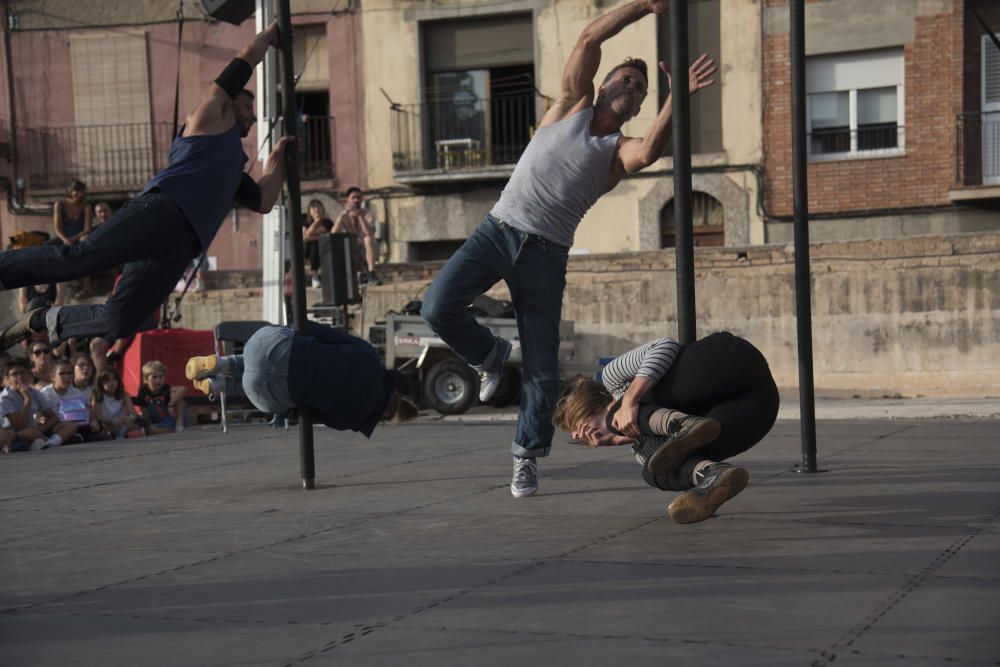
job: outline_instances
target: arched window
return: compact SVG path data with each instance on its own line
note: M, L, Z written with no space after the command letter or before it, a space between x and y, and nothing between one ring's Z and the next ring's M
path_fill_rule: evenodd
M694 246L724 246L724 229L725 217L723 205L717 199L706 193L698 191L692 191L692 217ZM674 208L674 201L670 200L660 211L661 248L675 247L676 227Z

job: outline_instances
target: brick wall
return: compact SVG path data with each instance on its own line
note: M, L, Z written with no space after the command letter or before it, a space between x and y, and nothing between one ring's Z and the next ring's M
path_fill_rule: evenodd
M955 115L961 108L962 89L961 78L961 45L955 43L961 33L954 27L961 24L962 2L958 0L952 13L915 18L915 42L904 45L904 78L906 155L900 157L868 158L810 163L808 169L809 208L811 213L830 213L943 205L949 204L948 191L955 179ZM792 215L791 79L788 35L763 35L764 152L765 158L765 207L772 216ZM767 6L787 6L787 0L768 0Z

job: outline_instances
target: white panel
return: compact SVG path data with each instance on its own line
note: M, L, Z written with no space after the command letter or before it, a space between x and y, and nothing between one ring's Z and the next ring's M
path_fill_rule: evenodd
M983 35L981 45L983 56L982 62L983 72L983 110L1000 110L1000 49L996 48L989 36Z
M899 48L883 50L845 53L807 58L807 91L811 93L897 86L903 84L903 50Z

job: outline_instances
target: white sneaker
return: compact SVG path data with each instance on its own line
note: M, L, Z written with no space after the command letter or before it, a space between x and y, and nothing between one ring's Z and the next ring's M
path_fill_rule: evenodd
M516 498L528 497L533 495L538 491L537 470L536 458L530 458L520 457L515 455L513 458L513 474L510 488L512 495Z
M510 356L512 349L511 343L501 337L497 336L495 346L487 360L482 366L473 367L479 373L480 383L479 400L485 404L495 393L499 386L505 364Z
M311 287L314 288L318 289L322 287L321 281L319 277L318 277L313 276L311 280Z
M37 438L31 443L30 447L30 451L38 451L48 449L49 445L44 438Z

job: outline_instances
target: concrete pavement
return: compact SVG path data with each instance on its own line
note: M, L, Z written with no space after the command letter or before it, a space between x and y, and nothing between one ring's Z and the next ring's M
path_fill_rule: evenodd
M299 490L297 434L258 426L237 427L226 436L211 428L141 440L86 445L1 457L0 657L8 665L663 665L1000 665L1000 420L828 421L819 424L820 475L801 475L788 471L800 459L797 422L780 421L765 441L736 460L752 471L751 486L707 522L682 527L667 520L662 510L673 496L644 486L627 448L592 449L561 443L541 465L541 493L515 501L508 492L510 424L427 421L380 428L372 439L317 428L317 491Z

